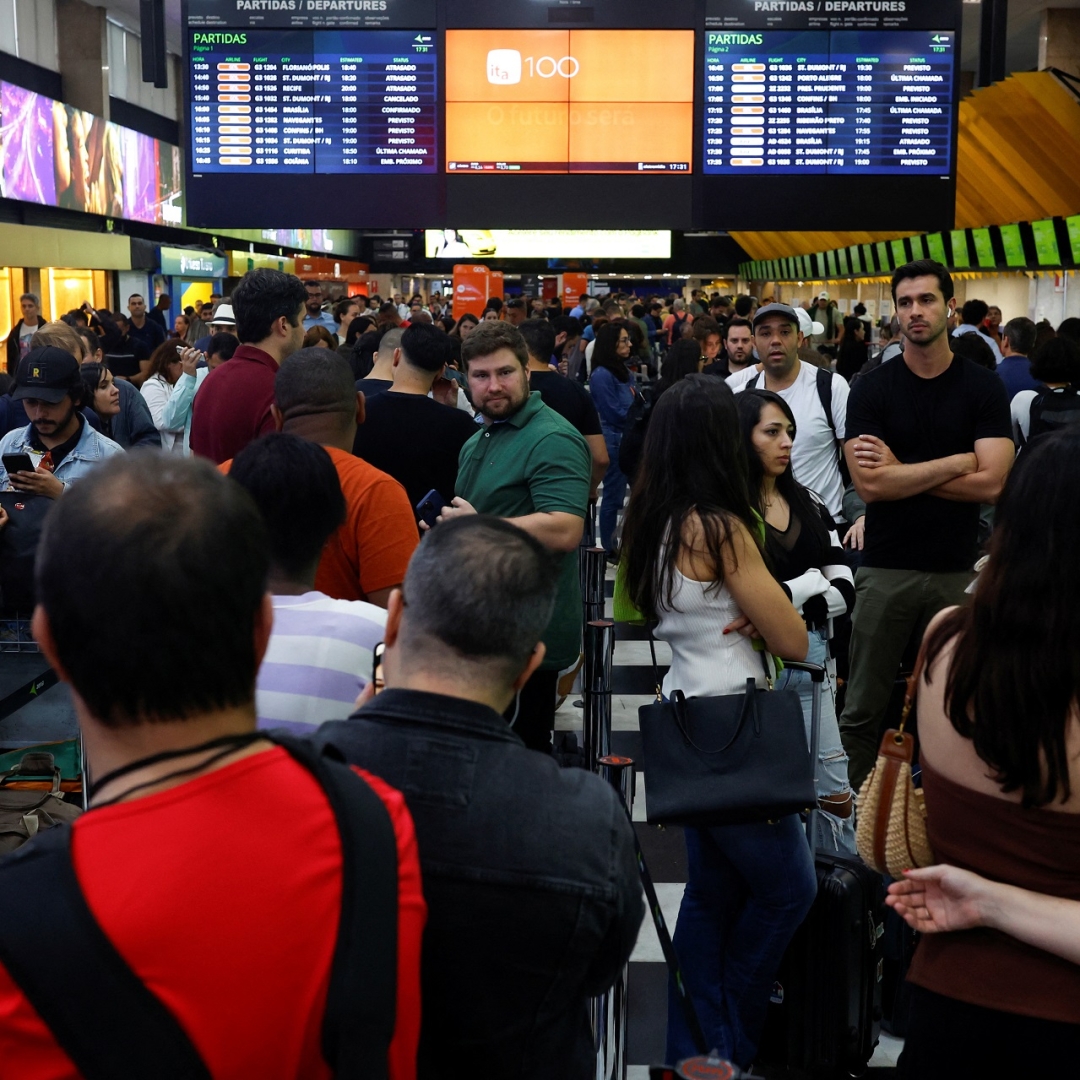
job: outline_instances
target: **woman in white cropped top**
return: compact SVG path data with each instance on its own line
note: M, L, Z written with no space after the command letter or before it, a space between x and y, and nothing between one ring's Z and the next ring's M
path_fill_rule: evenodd
M671 643L673 664L663 684L666 695L679 688L688 696L719 696L744 690L748 676L764 680L764 666L752 640L759 637L771 654L804 659L809 645L805 623L763 562L759 520L751 509L745 456L734 396L724 382L712 376L692 375L674 386L655 404L624 523L623 548L630 597L647 618L658 620L656 636ZM673 939L688 990L696 1005L708 1044L744 1069L753 1062L764 1021L772 983L786 947L811 906L817 889L813 862L797 814L774 822L685 829L689 876ZM669 992L667 1059L674 1062L697 1053L676 997Z

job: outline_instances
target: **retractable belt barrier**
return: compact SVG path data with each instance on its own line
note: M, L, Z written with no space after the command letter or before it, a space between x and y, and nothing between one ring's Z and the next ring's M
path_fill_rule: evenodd
M46 691L57 684L59 680L55 671L50 668L0 700L0 721L28 705Z
M589 547L579 548L579 570L583 607L583 620L586 624L590 621L604 619L605 593L606 554L602 547Z
M590 771L597 771L600 759L611 754L612 694L612 664L614 641L614 624L611 620L600 619L587 622L585 626L582 680L584 715L583 745Z
M604 994L590 1000L590 1014L596 1052L595 1080L625 1080L628 1066L627 1047L627 1005L629 964L623 967L611 989ZM597 764L600 775L614 787L624 805L628 816L632 817L634 790L634 763L632 758L610 755L599 758Z

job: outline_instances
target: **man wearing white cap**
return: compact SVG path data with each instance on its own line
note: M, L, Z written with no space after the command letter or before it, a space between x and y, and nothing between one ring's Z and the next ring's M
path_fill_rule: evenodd
M825 326L810 313L800 305L795 308L800 324L800 329L804 336L804 340L799 349L799 357L802 362L821 368L831 368L831 358L826 354L818 351L811 342L816 337L823 337L825 333Z
M204 353L208 352L213 335L220 333L236 334L236 321L232 306L227 301L219 304L208 325L210 333L196 341L194 347Z
M845 436L846 413L849 388L846 380L825 368L817 368L799 360L799 349L806 343L804 325L811 322L805 311L775 302L760 308L753 318L754 342L760 364L731 376L727 381L736 393L749 389L767 389L777 393L786 400L795 418L797 430L791 453L792 470L796 481L819 495L836 523L843 521L842 507L844 484L840 468L842 442Z

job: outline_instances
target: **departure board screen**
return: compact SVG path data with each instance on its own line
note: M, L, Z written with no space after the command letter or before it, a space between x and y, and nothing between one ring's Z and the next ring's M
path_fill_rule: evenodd
M191 172L196 176L206 173L277 174L419 174L436 172L437 78L436 36L433 31L385 30L190 30L190 72Z
M717 30L704 34L704 173L709 174L767 173L772 174L894 174L949 175L951 163L955 34L947 31L893 30Z

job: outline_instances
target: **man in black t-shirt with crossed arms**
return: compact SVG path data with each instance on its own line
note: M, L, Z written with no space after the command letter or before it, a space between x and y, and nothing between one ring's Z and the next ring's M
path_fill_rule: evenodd
M962 602L976 554L980 504L997 502L1013 460L1009 403L998 375L951 353L946 323L955 306L952 281L945 267L928 259L901 266L892 277L892 292L905 348L899 357L867 373L855 383L848 402L845 453L854 485L867 506L865 557L857 574L850 654L850 673L840 726L852 784L858 790L874 765L881 732L881 723L906 645L914 633L921 637L929 620L944 607Z

